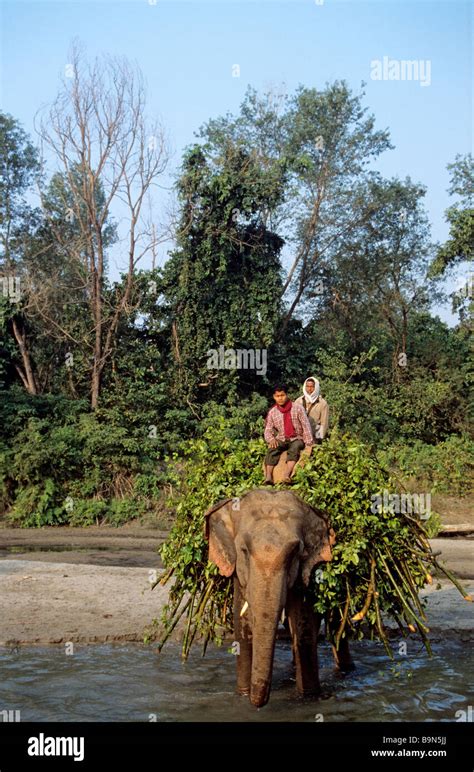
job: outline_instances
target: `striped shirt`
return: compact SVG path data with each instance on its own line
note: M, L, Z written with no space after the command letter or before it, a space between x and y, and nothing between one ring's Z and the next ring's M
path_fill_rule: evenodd
M302 440L306 446L314 444L311 427L306 412L301 404L293 402L290 413L293 425L296 433L295 438ZM286 441L284 429L284 416L278 409L275 404L269 411L266 418L265 426L264 439L268 444L274 437L280 442Z

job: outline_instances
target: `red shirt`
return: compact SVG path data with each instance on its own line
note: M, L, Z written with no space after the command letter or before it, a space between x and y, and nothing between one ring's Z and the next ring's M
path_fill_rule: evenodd
M310 424L306 412L301 404L297 404L293 402L290 413L293 425L296 432L296 438L302 440L306 446L313 445L313 438ZM266 418L264 438L268 444L274 437L280 442L287 441L284 430L284 415L278 410L275 404L269 411Z

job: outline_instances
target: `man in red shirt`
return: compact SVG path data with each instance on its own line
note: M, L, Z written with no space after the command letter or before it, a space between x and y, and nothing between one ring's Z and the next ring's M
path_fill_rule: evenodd
M312 430L305 410L302 405L294 403L288 398L286 385L277 384L272 392L275 404L269 411L266 418L264 437L268 445L268 449L265 459L265 485L273 485L273 467L277 465L282 452L287 450L286 476L283 481L286 485L291 483L291 474L301 452L305 446L311 448L313 444Z

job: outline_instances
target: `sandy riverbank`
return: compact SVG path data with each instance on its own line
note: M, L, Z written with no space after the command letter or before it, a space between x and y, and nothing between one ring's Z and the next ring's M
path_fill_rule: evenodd
M0 645L31 644L59 644L67 642L142 641L145 630L153 618L159 617L168 596L168 588L159 586L150 591L150 572L160 567L156 548L166 535L159 531L104 529L66 529L38 529L38 531L2 528L0 535ZM426 589L430 627L434 635L459 635L467 639L474 638L474 604L466 602L451 584L441 579L441 589L436 589L437 582ZM461 578L467 590L474 596L474 540L448 538L432 540L433 550L441 552L440 559Z

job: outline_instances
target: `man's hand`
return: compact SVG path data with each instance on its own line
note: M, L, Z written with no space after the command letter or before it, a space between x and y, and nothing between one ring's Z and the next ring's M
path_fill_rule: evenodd
M274 438L268 443L270 449L275 449L278 447L279 443L277 439L275 438Z
M304 450L308 457L310 457L312 452L313 446L314 445L307 445Z

